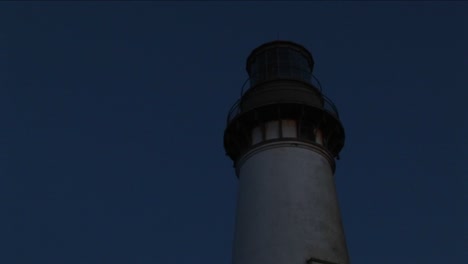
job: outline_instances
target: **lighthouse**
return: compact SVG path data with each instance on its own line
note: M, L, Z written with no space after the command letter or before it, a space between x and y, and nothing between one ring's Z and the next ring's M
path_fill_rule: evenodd
M288 41L273 41L255 48L247 58L246 69L249 76L248 88L243 90L240 98L233 106L228 114L224 138L224 146L227 154L232 160L239 184L233 248L233 264L348 264L349 260L346 243L335 186L335 161L344 145L345 134L336 107L323 93L320 86L313 81L314 60L310 52L299 44Z

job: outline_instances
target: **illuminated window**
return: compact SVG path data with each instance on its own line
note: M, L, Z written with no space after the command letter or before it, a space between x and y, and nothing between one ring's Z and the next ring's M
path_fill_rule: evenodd
M323 137L322 130L318 128L316 129L315 130L315 142L321 145L323 145Z
M297 136L297 124L295 120L283 120L281 121L282 125L282 137L285 138L296 138Z
M271 121L266 123L265 128L266 132L265 137L266 140L279 138L279 121Z

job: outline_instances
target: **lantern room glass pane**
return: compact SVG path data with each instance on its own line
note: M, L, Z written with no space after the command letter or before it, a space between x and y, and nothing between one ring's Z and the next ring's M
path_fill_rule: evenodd
M250 71L251 85L254 85L260 82L277 79L292 79L310 82L311 72L310 66L306 57L297 50L286 47L274 47L259 53L256 56L250 67Z

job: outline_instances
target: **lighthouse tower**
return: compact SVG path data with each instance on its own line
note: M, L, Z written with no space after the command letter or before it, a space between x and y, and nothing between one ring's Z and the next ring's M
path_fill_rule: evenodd
M349 260L336 192L334 175L335 161L344 144L345 133L336 109L332 102L323 95L319 85L314 85L311 81L314 62L312 55L302 46L288 41L274 41L262 45L253 50L247 60L246 68L249 76L250 88L245 91L229 112L224 137L224 144L227 155L233 160L236 174L239 181L239 188L233 250L233 264L348 264Z

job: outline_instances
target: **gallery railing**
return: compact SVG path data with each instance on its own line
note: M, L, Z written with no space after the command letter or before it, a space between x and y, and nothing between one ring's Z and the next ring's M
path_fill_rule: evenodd
M314 87L318 88L322 96L323 100L323 109L337 119L339 119L339 116L338 111L334 103L326 96L322 93L322 90L321 85L319 81L316 77L312 75L312 80L311 82ZM236 116L242 112L241 105L241 103L242 97L247 90L245 86L248 84L251 79L252 78L248 78L244 83L241 88L240 98L233 104L228 113L227 119L227 123L230 123Z

